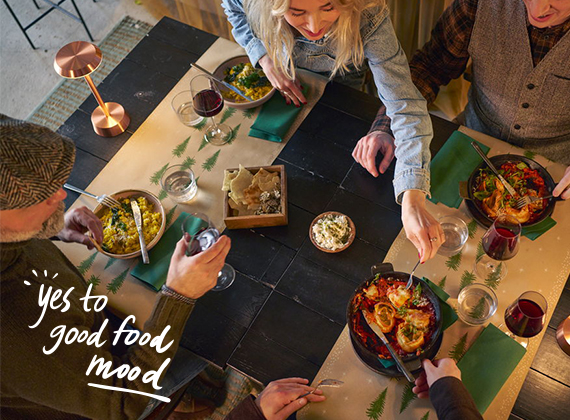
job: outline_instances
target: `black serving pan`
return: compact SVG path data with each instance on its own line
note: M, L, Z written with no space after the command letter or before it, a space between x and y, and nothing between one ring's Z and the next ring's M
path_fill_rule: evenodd
M364 364L372 370L380 374L393 377L399 377L403 376L396 364L390 367L384 367L376 353L368 349L354 330L353 325L353 319L357 311L353 308L352 303L355 297L378 274L385 278L392 278L398 281L402 281L407 282L409 278L409 273L399 272L395 272L391 263L384 263L371 267L372 277L363 282L360 286L356 288L349 301L347 309L347 317L350 334L351 342L358 357ZM432 304L434 308L436 317L436 328L428 343L424 344L423 351L420 355L410 355L402 358L407 368L414 374L419 373L422 368L421 361L426 358L433 358L437 353L441 345L442 337L443 322L440 303L437 297L425 281L413 276L413 280L414 288L419 282L422 286L422 295L426 297Z
M481 201L473 197L476 187L475 183L480 171L478 170L487 168L486 162L482 162L473 171L468 180L465 188L460 187L460 191L462 196L465 200L467 208L475 220L480 224L487 228L491 226L494 220L486 215L481 206ZM508 154L498 155L489 158L495 167L498 168L505 163L510 162L518 163L519 162L525 162L532 170L538 170L538 172L544 180L548 194L551 194L556 185L551 176L545 168L535 161L524 156ZM534 222L520 224L524 227L529 226L533 226L541 222L552 214L554 209L556 200L550 198L546 207L538 218Z

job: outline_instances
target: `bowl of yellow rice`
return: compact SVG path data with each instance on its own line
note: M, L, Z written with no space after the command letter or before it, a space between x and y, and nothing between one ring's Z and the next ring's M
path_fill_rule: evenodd
M159 199L152 193L142 190L123 190L110 195L121 203L121 208L109 208L100 204L94 209L94 214L102 221L103 229L103 242L100 244L93 241L98 251L112 258L124 259L133 258L141 255L139 237L135 222L132 214L131 201L136 200L140 209L143 225L143 232L148 251L155 246L164 233L166 222L164 209Z
M230 107L241 109L247 109L256 107L263 104L271 98L275 92L275 88L271 84L261 69L253 67L247 56L238 56L225 61L213 72L215 76L237 88L243 93L255 100L250 102L240 96L236 93L228 89L223 86L219 86L226 105Z

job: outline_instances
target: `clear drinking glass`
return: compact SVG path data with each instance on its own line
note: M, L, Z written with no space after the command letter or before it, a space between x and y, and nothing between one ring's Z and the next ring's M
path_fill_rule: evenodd
M162 188L168 195L171 199L177 202L185 202L189 201L195 197L198 189L194 174L192 170L181 165L172 165L166 170L160 180L160 184Z
M493 290L485 285L478 283L474 283L463 288L459 294L458 299L458 316L467 324L476 326L484 324L490 317L494 315L497 309L498 301L497 297Z
M195 112L204 117L211 117L212 124L206 128L204 136L205 140L214 145L220 146L225 144L231 139L232 129L224 124L216 124L214 116L220 113L224 105L224 100L222 95L217 86L215 81L206 75L201 74L194 77L190 83L193 105Z
M190 256L195 255L209 248L214 245L220 236L220 233L207 216L201 213L194 213L185 218L181 225L183 234L189 243L187 248L186 255ZM231 286L235 279L235 269L226 262L218 274L217 285L210 290L215 291L221 291L226 289ZM201 220L201 227L196 233L196 218Z
M486 255L479 259L475 265L475 272L479 278L487 280L500 281L507 275L507 265L503 261L513 258L518 252L522 227L516 218L505 214L498 216L482 238L482 245Z
M498 328L514 339L526 348L528 344L528 338L533 337L540 333L544 327L547 310L547 301L540 293L533 291L526 291L505 310L505 323Z
M439 222L445 235L445 241L437 251L438 254L446 256L453 256L460 252L466 243L468 236L468 229L466 223L461 218L453 216L446 216L439 219Z
M192 99L192 94L190 90L186 90L181 92L174 96L171 102L172 108L177 115L179 119L184 125L189 126L193 126L201 122L204 118L196 113L193 106Z

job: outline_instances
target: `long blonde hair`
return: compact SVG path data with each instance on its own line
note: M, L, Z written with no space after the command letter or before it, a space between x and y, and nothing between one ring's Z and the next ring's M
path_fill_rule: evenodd
M254 33L263 43L275 66L291 79L295 79L295 68L293 60L294 36L293 28L288 24L284 17L290 6L291 0L243 0L244 8L248 22ZM347 71L350 62L358 69L364 62L363 42L360 32L361 15L364 10L375 7L379 7L379 13L386 5L384 0L330 0L331 4L339 11L340 15L329 35L332 43L336 44L335 65L330 76L331 80L337 73L342 75Z

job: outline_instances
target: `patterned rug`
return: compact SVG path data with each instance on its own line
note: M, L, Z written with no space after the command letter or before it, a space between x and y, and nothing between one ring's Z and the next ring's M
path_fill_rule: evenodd
M27 121L46 126L55 131L73 114L91 93L87 84L83 80L62 79L61 82L49 93L44 101L28 116ZM99 44L103 56L103 60L100 66L91 76L97 86L124 58L153 27L147 23L125 16Z
M46 126L55 131L73 114L91 93L86 83L80 80L62 79L61 82L49 93L44 101L28 116L27 121ZM225 380L225 387L220 390L214 390L206 387L199 381L194 381L188 389L187 394L210 399L216 403L217 409L209 419L214 420L223 420L228 413L240 402L251 393L257 393L261 391L262 387L231 368L222 371L213 367L206 368L210 377ZM103 56L103 60L99 68L91 75L94 82L97 86L124 58L153 27L148 24L126 15L99 44Z

